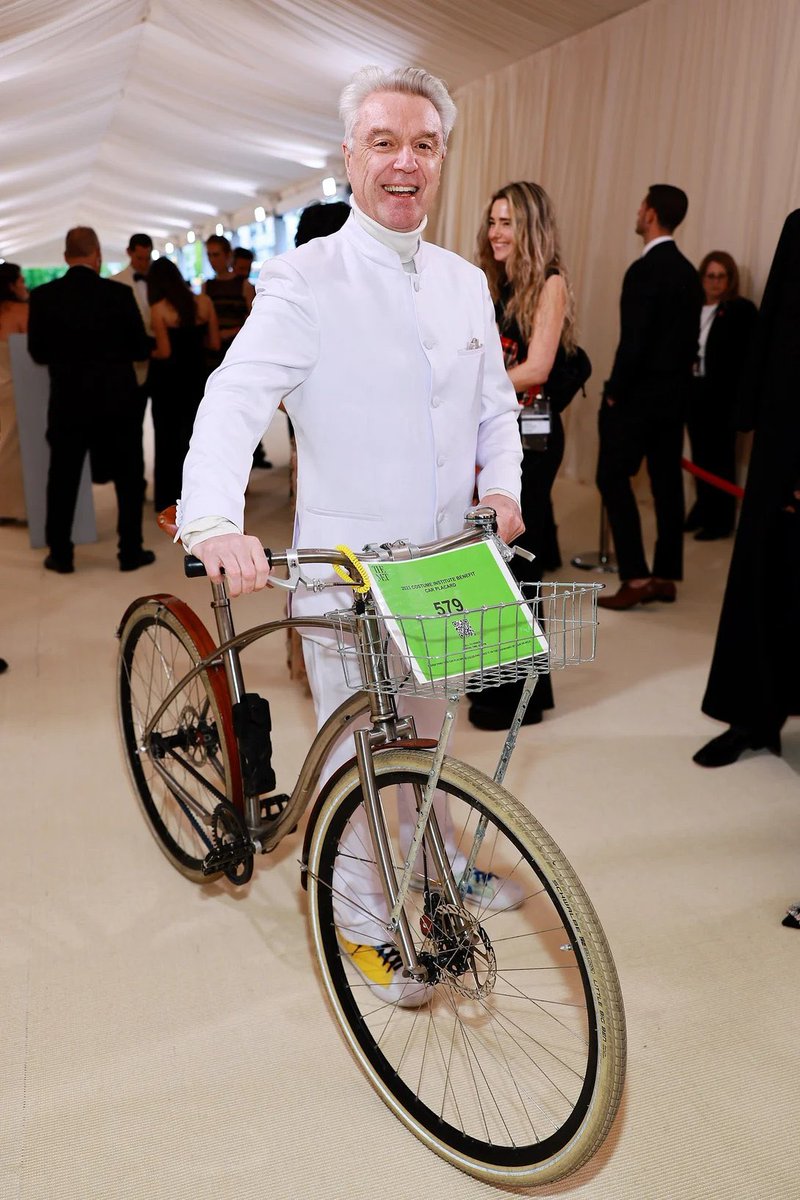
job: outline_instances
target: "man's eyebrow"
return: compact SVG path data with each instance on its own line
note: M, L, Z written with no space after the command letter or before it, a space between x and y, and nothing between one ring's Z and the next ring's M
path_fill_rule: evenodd
M377 137L385 136L396 137L397 135L395 131L387 128L377 127L371 127L366 132L366 138L371 139ZM441 134L436 130L419 132L413 140L429 140L439 142L442 140Z

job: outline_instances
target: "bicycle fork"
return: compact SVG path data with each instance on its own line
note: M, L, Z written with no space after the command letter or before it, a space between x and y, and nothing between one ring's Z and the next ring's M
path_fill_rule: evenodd
M398 938L398 947L407 974L423 981L428 978L428 969L419 961L405 907L405 903L415 865L423 840L432 859L437 878L441 881L447 903L460 912L463 906L462 896L454 878L433 803L458 704L458 697L453 696L449 700L432 767L423 792L414 785L417 819L399 883L396 878L391 846L384 813L378 790L371 749L383 740L382 735L366 729L355 732L356 755L362 787L369 830L375 853L378 873L389 913L388 929Z

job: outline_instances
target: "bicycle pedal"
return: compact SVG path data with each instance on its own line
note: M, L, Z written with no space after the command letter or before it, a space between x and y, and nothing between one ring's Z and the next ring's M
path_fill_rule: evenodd
M265 821L272 821L277 819L285 809L290 799L290 795L283 793L280 793L259 798L261 819Z

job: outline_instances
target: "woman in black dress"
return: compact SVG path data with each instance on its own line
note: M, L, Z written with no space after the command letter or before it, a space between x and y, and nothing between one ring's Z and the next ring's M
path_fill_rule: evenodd
M203 395L207 373L206 352L219 350L219 332L214 307L207 295L194 296L173 262L163 256L152 263L147 278L152 330L156 343L152 356L149 379L155 439L154 496L155 511L159 512L175 503L181 491L183 461L187 452L197 410Z
M736 398L757 317L756 305L739 295L739 272L735 261L728 252L714 250L705 256L698 269L706 300L701 312L698 352L687 418L687 425L694 464L730 482L735 482ZM695 540L708 541L729 536L734 528L736 504L734 496L697 478L696 501L686 519L686 531L695 531Z
M558 354L568 354L575 349L574 301L562 257L552 201L542 187L532 182L514 182L496 192L487 206L478 238L478 262L487 275L503 345L508 374L521 404L521 413L532 406L550 376ZM559 412L549 412L549 431L532 440L523 437L521 508L526 529L517 542L537 556L531 564L518 557L512 560L516 576L523 582L542 581L542 572L561 566L550 492L564 452L564 432ZM521 690L521 684L509 684L480 693L471 701L470 721L484 729L502 729L510 726ZM543 709L554 707L549 675L541 676L523 722L529 724L541 722Z
M788 717L800 715L800 636L797 619L800 590L800 407L797 388L800 375L800 303L800 208L787 217L775 253L757 319L741 389L740 428L755 430L750 463L702 712L730 726L693 755L695 763L710 769L735 763L744 751L765 749L781 754L781 730Z

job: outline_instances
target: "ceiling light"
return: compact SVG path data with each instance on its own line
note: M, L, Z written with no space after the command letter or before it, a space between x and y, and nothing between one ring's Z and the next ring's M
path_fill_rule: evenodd
M337 183L334 177L327 177L322 180L322 192L325 197L332 197L336 194L337 188Z
M165 254L170 255L174 253L174 244L168 241L165 245Z
M222 223L217 223L215 227L215 232L217 236L223 236L224 228Z
M257 206L254 211L254 217L256 222L264 222L266 219L266 212L264 206Z
M195 239L195 233L192 229L187 232L187 243L190 244L194 243Z

